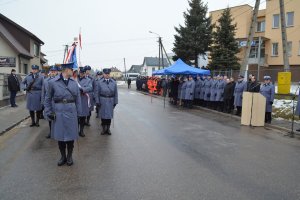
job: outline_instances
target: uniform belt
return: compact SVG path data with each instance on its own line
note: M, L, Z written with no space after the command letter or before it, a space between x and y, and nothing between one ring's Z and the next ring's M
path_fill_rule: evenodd
M100 97L111 98L116 97L113 95L104 95L100 94Z
M61 100L54 100L54 103L65 103L63 104L71 103L75 103L75 101L73 100L63 99L59 99Z

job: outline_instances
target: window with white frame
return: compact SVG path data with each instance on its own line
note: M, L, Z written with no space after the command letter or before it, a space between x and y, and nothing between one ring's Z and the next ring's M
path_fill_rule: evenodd
M292 56L292 42L290 41L288 42L287 43L287 52L288 56Z
M265 32L265 21L259 21L261 22L257 22L257 32Z
M279 20L280 18L279 14L274 14L273 17L273 24L272 28L279 28L279 22L280 24Z
M294 12L287 12L286 17L286 25L287 27L294 26Z
M33 45L33 52L35 57L39 57L39 44L38 46L35 42Z
M278 43L272 43L272 56L278 56Z

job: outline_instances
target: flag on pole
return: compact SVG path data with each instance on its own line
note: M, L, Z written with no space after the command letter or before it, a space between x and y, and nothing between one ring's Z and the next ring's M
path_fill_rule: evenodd
M78 69L77 57L76 52L76 46L77 46L75 42L74 42L70 48L69 48L67 56L64 63L66 64L67 63L71 63L73 62L74 64L73 69L76 70Z
M79 36L79 44L81 50L82 48L82 44L81 33L81 29L80 27Z

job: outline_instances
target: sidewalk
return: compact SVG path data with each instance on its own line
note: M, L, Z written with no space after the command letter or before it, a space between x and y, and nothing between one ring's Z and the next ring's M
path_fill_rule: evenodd
M11 129L18 124L29 117L29 113L27 109L26 108L26 101L20 101L22 102L18 102L18 107L14 108L13 108L9 106L1 107L0 110L0 135Z
M265 127L282 131L283 134L288 134L291 130L292 123L291 121L283 120L272 119L272 123L270 124L265 124ZM204 111L211 112L225 116L230 116L236 120L240 120L240 117L238 116L225 113L210 109L203 107L198 106L194 106L193 110L194 109L202 110ZM298 132L295 130L300 128L300 124L298 123L294 123L294 129L295 135L299 136L300 134L300 132ZM154 95L151 97L156 98L161 100L165 99L161 96ZM139 92L145 95L149 95L150 97L149 93L138 91ZM168 96L166 99L166 103L168 103Z

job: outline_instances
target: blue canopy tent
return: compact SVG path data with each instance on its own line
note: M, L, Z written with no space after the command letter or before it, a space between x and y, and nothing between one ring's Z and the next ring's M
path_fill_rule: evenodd
M183 62L181 59L178 59L173 65L167 68L159 70L154 71L152 74L155 75L210 75L210 70L205 70L192 67Z
M162 70L157 70L152 72L152 75L166 75L165 70L166 69L160 69Z

